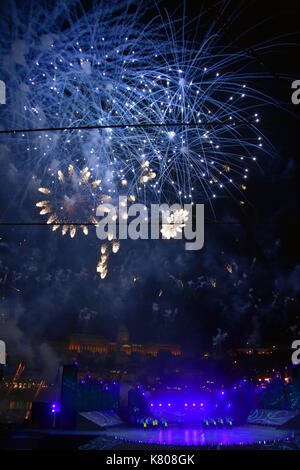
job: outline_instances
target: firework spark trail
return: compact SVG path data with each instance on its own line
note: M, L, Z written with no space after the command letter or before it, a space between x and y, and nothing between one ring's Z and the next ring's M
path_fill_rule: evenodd
M36 390L33 398L31 403L30 404L29 408L26 413L25 418L25 420L29 419L31 413L32 407L32 403L37 400L37 399L39 396L41 391L45 384L45 381L42 379L39 383L39 384Z
M25 365L21 362L19 363L14 376L10 385L8 389L7 394L8 395L11 393L14 388L14 387L16 384L18 379L23 372L25 368Z
M14 31L10 35L5 26L2 42L7 79L14 90L14 106L2 111L6 127L61 127L99 125L148 124L145 128L132 127L85 131L41 132L34 136L25 133L19 137L13 136L14 147L24 166L33 166L36 177L43 181L52 178L54 172L71 164L78 170L88 165L96 179L103 175L110 194L118 194L120 187L144 202L208 202L212 205L213 199L225 194L239 192L239 199L245 200L246 183L252 166L261 156L271 152L271 147L259 128L261 117L257 109L273 100L253 88L253 81L259 78L259 74L247 71L247 53L233 52L230 45L221 44L218 34L211 35L204 29L202 43L197 44L185 27L186 39L175 22L159 15L145 25L143 21L144 3L134 9L129 8L132 3L102 2L85 11L79 2L70 2L65 5L56 4L49 16L45 3L31 10L26 3L22 9L12 8ZM177 125L181 123L197 123L197 126ZM20 22L22 14L29 20Z

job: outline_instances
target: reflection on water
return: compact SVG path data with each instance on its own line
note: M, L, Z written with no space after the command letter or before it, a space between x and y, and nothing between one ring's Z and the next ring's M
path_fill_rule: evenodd
M230 432L229 434L224 430L213 431L207 432L202 429L179 429L173 428L175 429L162 430L162 429L155 432L148 431L149 435L147 441L149 443L153 443L165 444L169 445L176 444L191 446L192 445L204 445L209 443L216 438L219 442L226 443L231 443L232 439L230 439ZM232 436L234 441L236 436Z
M188 446L215 445L252 444L260 441L277 440L290 436L290 432L270 427L244 425L246 426L237 426L232 428L216 429L190 428L182 428L177 427L165 429L145 430L129 428L126 432L124 429L114 430L114 437L127 439L131 441L145 442L151 444L184 445ZM107 431L107 434L111 434L111 431Z

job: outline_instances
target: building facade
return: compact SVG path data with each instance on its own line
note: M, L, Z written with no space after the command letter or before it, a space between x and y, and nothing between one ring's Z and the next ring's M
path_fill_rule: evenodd
M118 336L118 340L115 342L111 342L104 338L85 336L87 335L75 335L70 338L67 348L69 352L99 354L105 356L115 353L122 353L127 356L131 356L133 354L140 354L144 356L148 355L155 357L160 353L165 352L172 354L174 356L181 356L181 349L179 345L173 344L147 343L149 344L130 343L128 334L121 332Z

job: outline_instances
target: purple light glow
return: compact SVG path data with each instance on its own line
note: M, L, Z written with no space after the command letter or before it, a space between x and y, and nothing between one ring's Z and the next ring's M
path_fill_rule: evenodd
M51 405L51 412L54 413L60 412L60 404L56 402L53 402Z

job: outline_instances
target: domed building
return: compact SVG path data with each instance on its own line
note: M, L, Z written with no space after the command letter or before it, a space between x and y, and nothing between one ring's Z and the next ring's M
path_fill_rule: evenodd
M124 326L122 325L119 329L119 331L117 337L117 343L121 345L124 344L129 344L130 340L128 329Z
M118 333L116 342L109 341L104 338L98 337L91 337L87 335L75 335L71 337L67 347L68 351L80 353L87 353L98 354L106 356L112 353L116 353L122 356L131 356L134 352L145 356L148 355L156 357L161 352L168 352L175 356L181 356L181 351L180 346L175 344L163 344L151 343L143 344L130 342L130 336L127 328L123 325L121 325Z

